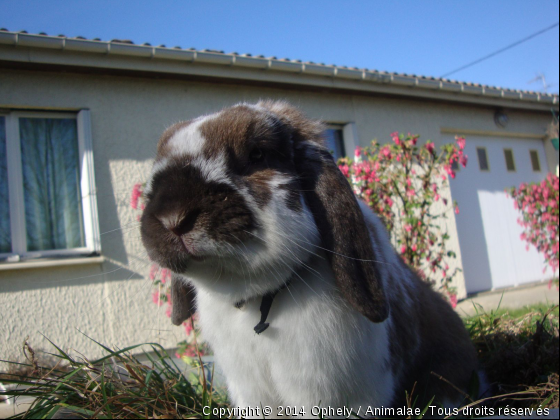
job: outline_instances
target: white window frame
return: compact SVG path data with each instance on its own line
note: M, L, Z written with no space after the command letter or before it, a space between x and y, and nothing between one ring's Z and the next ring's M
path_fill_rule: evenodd
M44 258L69 257L100 254L101 247L94 172L90 110L84 109L76 113L60 112L38 112L24 111L2 112L0 116L5 117L9 200L12 253L0 253L0 257L3 261L14 262L33 259ZM19 118L28 118L75 119L77 124L80 180L82 204L83 223L85 238L85 247L76 248L38 251L27 251L27 234L24 210L25 206L24 199L20 136L19 129Z
M356 124L354 122L350 122L343 125L342 129L343 131L343 142L345 146L345 150L348 157L353 158L356 147L361 144L358 139L357 130Z

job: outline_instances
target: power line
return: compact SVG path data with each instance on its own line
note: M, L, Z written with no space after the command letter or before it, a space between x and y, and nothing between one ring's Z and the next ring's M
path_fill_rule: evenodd
M556 23L524 38L505 47L485 56L470 63L460 67L441 76L442 79L450 75L467 68L479 63L503 52L529 40L545 32L558 26L560 22Z

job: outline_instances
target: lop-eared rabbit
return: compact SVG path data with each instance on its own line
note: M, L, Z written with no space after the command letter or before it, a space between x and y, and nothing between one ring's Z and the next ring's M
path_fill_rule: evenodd
M169 127L159 140L155 162L146 189L147 204L141 220L142 239L151 259L172 271L172 321L178 326L197 310L203 334L215 352L215 360L224 372L231 401L235 407L294 406L309 408L313 406L358 408L402 406L413 388L418 407L435 397L434 404L453 406L460 403L477 369L476 352L462 323L448 303L415 275L394 251L382 223L365 204L359 202L323 142L324 126L285 102L263 101L256 104L241 104Z

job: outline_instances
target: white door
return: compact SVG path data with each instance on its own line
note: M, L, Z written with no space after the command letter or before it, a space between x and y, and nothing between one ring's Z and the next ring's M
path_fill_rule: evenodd
M452 196L458 203L460 211L456 218L467 292L470 293L518 285L550 278L553 273L549 270L543 273L545 266L543 257L532 246L526 251L526 243L520 239L522 228L517 223L520 213L514 209L513 200L506 195L505 189L525 183L540 181L545 178L548 171L543 142L539 140L492 138L469 136L465 150L469 158L467 168L461 168L455 179L450 181ZM531 158L531 153L537 156L540 169L535 165ZM484 166L484 154L488 162Z

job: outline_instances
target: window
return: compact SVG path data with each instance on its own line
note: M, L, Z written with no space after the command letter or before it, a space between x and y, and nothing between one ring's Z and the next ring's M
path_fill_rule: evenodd
M507 171L511 172L515 172L517 170L516 169L513 152L512 149L504 149L504 154L506 165Z
M343 128L334 126L329 126L325 132L326 146L329 151L333 154L335 161L340 158L346 156L345 147L343 137Z
M485 148L480 147L475 150L477 150L477 154L479 165L480 170L483 171L489 171L489 165L488 161L487 152Z
M530 150L530 157L533 171L536 172L540 172L541 170L540 162L539 157L537 150Z
M89 128L89 111L82 111L77 114L16 112L0 115L0 259L11 261L36 258L91 254L100 252L95 191L93 184L93 161Z

